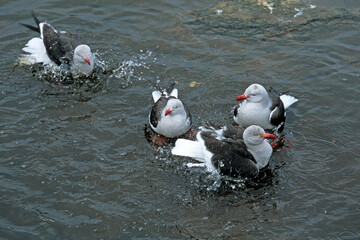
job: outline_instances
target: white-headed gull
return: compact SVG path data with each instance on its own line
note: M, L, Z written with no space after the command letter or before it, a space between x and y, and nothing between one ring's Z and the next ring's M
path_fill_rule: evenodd
M153 99L155 103L151 110L149 117L149 122L152 129L157 133L165 137L170 138L174 138L182 135L186 133L190 130L192 124L192 120L191 115L188 109L178 97L178 91L175 87L175 83L172 83L168 89L161 91L157 90L152 92Z
M251 84L245 91L245 93L237 97L235 101L240 101L239 105L235 107L234 111L234 115L233 120L238 124L245 127L252 125L257 125L267 130L274 130L280 132L283 130L284 125L286 117L286 113L285 110L294 103L299 100L294 97L284 94L271 99L268 93L262 85L258 84Z
M33 17L36 23L36 27L26 24L21 24L24 26L36 32L40 33L40 37L35 37L30 40L23 49L24 52L29 53L32 58L38 63L42 63L45 65L54 65L61 66L62 68L83 74L87 76L91 74L94 68L94 57L89 46L79 41L78 36L64 31L58 31L48 23L39 21L33 12Z
M172 154L182 156L190 157L195 159L201 163L188 163L187 166L192 167L206 167L207 171L212 172L218 171L221 175L227 175L232 177L236 177L240 176L250 178L256 177L258 174L260 169L264 168L268 163L273 151L272 147L266 139L276 139L275 135L265 132L260 126L253 125L246 128L240 136L236 140L232 137L227 137L224 133L229 129L225 128L218 129L205 127L200 127L201 130L196 135L196 141L193 141L185 139L178 139L175 144L175 146L172 150Z

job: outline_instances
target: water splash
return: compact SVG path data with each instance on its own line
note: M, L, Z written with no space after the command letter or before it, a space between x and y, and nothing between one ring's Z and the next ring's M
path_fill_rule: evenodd
M142 81L145 79L144 74L145 70L149 70L152 62L154 62L158 59L152 57L153 51L144 50L140 50L140 53L133 54L130 58L121 62L117 65L112 64L104 57L105 53L107 57L112 56L105 52L95 52L94 55L95 56L94 61L95 67L93 73L89 76L84 76L67 70L56 65L44 65L40 63L36 63L32 57L28 55L21 55L18 59L14 67L19 66L31 66L30 70L34 77L37 77L39 80L50 83L52 87L47 90L45 94L54 95L59 95L59 90L62 90L74 92L85 92L81 95L97 92L101 90L106 91L107 87L105 86L111 86L111 90L117 85L123 88L131 85L136 81ZM87 99L91 99L90 95Z
M112 74L109 76L112 78L121 79L125 79L125 83L130 84L132 83L134 78L137 81L143 81L145 80L144 76L143 69L149 70L150 68L151 63L156 61L156 58L152 58L152 52L147 50L147 51L140 50L140 54L132 56L131 58L122 62L113 70L112 69Z
M51 83L72 84L78 80L82 83L84 79L93 80L97 79L96 75L101 71L105 71L106 67L105 63L98 54L95 54L94 63L95 61L95 67L93 73L89 76L85 76L76 72L69 70L64 67L50 64L45 65L41 63L37 63L34 58L29 55L24 54L19 57L16 62L15 66L31 66L31 70L34 76L37 76L41 80L47 81Z
M16 64L20 66L31 65L36 64L36 60L32 57L31 56L31 55L24 54L20 56L17 60Z
M95 52L97 53L94 53L94 58L95 56L94 62L95 66L101 69L105 72L106 70L107 72L108 65L104 59L103 61L101 54L99 52Z

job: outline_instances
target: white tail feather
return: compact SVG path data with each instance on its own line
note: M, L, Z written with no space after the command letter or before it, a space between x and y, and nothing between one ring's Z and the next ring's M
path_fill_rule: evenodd
M31 57L35 59L36 62L46 64L52 64L52 62L48 56L47 55L45 47L42 39L38 38L32 38L32 39L28 41L28 42L22 50L25 52L29 53Z
M284 105L285 109L286 109L299 100L294 97L289 95L287 95L284 94L280 96L280 98Z
M153 99L155 103L158 101L162 94L161 92L156 90L157 91L153 91L152 94Z
M201 143L197 141L193 141L184 139L178 139L175 144L175 146L171 151L173 155L183 156L190 157L194 158L199 161L204 162L204 158L203 147Z
M162 93L160 91L156 90L157 91L153 91L152 94L153 99L155 103L157 102L162 95ZM164 92L166 96L174 96L172 97L178 98L178 91L175 87L170 94L170 95L167 94L169 93Z
M170 96L174 96L172 97L178 98L178 91L175 87L170 94Z

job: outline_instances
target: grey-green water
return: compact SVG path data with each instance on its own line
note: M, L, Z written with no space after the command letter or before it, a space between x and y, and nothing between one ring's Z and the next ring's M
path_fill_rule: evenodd
M184 0L162 1L17 1L0 1L0 73L0 239L360 239L360 144L359 140L360 52L359 1L316 0L312 1L273 1L273 13L252 1L188 1ZM250 83L257 82L297 97L300 101L289 108L285 133L293 148L274 153L269 168L273 176L260 188L240 189L222 188L200 169L187 169L184 165L185 159L171 156L168 149L154 150L144 137L144 129L152 103L149 81L158 81L164 87L177 80L180 97L188 106L194 118L194 125L198 126L205 120L221 123L230 123L231 111L237 97ZM28 66L20 66L16 64L26 42L36 34L23 28L19 23L32 23L31 10L60 30L80 33L102 61L107 72L99 70L97 82L93 83L63 85L43 79L41 72ZM295 18L296 8L304 13ZM194 88L189 85L194 81L201 83Z

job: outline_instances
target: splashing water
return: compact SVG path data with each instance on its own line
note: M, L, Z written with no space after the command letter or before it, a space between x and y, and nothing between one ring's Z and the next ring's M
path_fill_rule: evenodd
M95 67L93 73L89 76L85 76L79 73L73 72L65 67L51 64L44 65L41 63L37 63L34 58L29 55L24 54L19 57L17 61L16 65L20 66L24 66L31 65L32 73L37 76L40 80L44 80L53 83L71 84L75 82L79 79L80 81L84 79L95 80L97 75L99 71L106 71L106 66L105 61L102 60L99 54L95 53L94 56Z
M102 69L102 70L104 73L107 69L108 68L105 60L103 60L100 53L96 52L97 53L94 53L95 58L94 61L95 66Z
M134 54L128 59L123 61L116 66L112 65L102 58L105 53L97 52L94 53L94 61L95 67L93 73L88 77L74 73L56 65L44 65L40 63L36 63L32 57L28 55L21 55L17 61L16 66L24 66L31 65L31 71L39 80L48 82L52 84L61 85L61 88L79 89L85 87L87 91L94 92L100 90L105 86L109 85L113 86L114 82L111 81L115 80L123 87L127 87L133 84L134 81L142 81L145 79L143 71L150 69L150 64L158 59L152 57L153 52L146 50L147 51L141 50L139 54ZM122 82L118 82L119 78Z
M109 77L121 79L125 79L126 83L131 84L133 79L140 81L144 81L143 73L140 69L150 69L150 63L156 61L156 58L151 59L152 53L151 51L146 51L140 50L140 54L138 55L132 56L130 60L125 60L119 64L119 65L115 70L114 68L112 75Z

